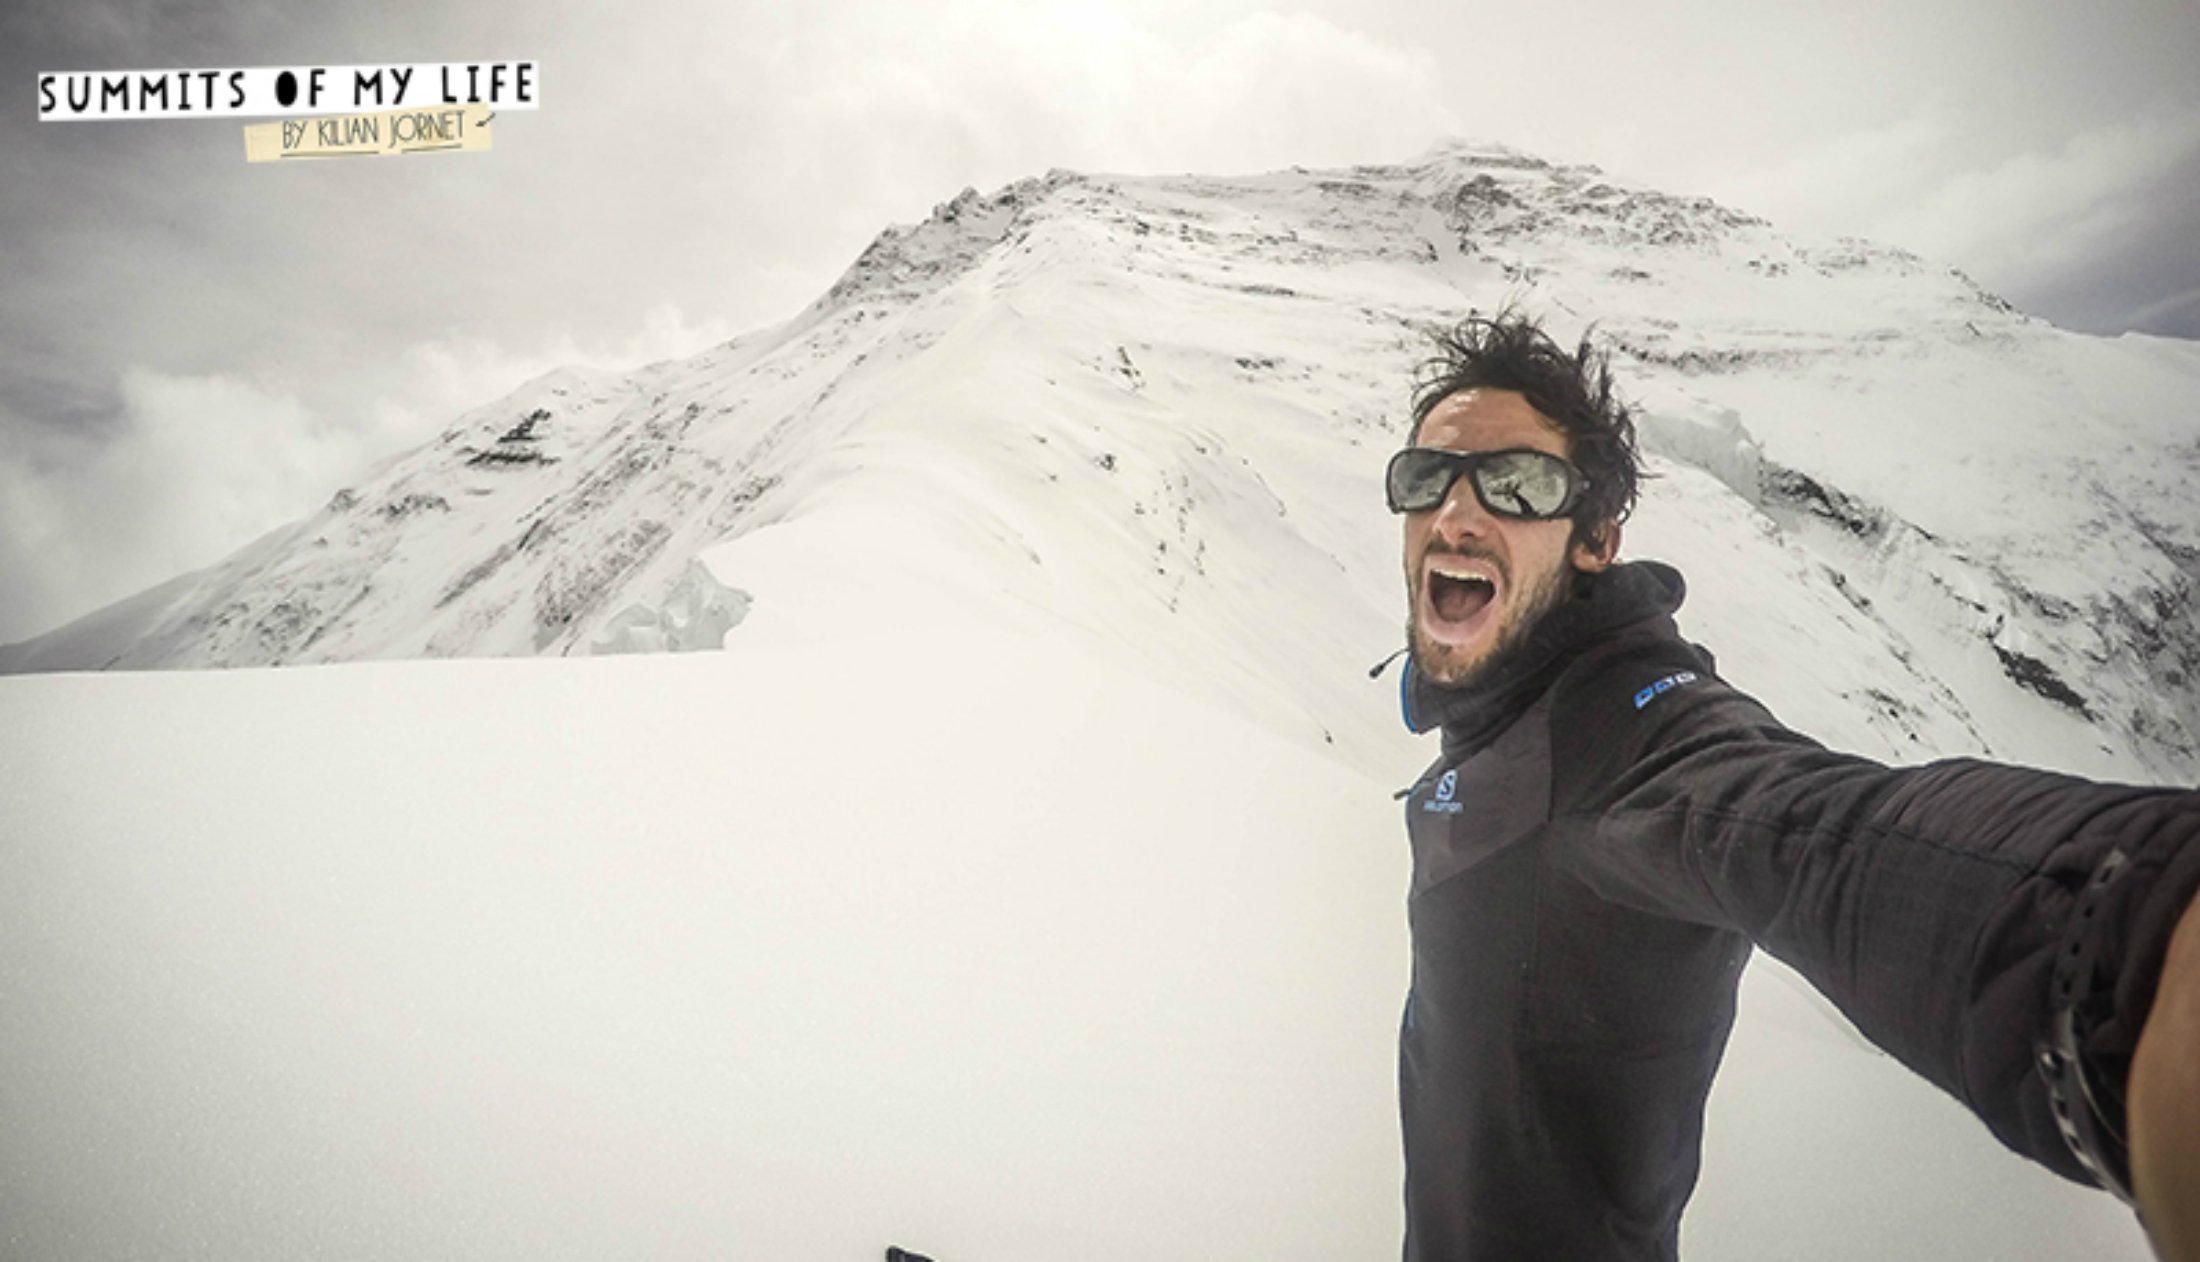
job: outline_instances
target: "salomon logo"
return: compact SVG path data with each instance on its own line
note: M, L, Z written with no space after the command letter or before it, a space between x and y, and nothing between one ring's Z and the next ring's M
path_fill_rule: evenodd
M1423 805L1423 810L1427 812L1457 814L1464 809L1455 799L1457 790L1457 769L1446 771L1438 781L1433 799Z
M1692 672L1681 672L1657 681L1636 694L1634 700L1634 706L1639 712L1658 696L1675 688L1698 681L1698 676Z

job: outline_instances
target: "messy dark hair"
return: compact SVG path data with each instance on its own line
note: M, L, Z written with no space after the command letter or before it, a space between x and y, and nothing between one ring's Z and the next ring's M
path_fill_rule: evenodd
M1643 474L1631 412L1614 392L1608 359L1585 335L1571 355L1542 330L1539 322L1508 307L1487 318L1473 313L1454 327L1434 331L1435 354L1422 365L1416 379L1412 433L1415 442L1427 417L1445 398L1466 389L1483 388L1517 392L1566 438L1569 458L1586 476L1590 485L1573 514L1575 543L1596 543L1632 511Z

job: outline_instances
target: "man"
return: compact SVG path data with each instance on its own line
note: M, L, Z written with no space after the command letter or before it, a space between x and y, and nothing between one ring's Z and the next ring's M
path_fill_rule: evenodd
M1899 770L1820 748L1718 678L1711 657L1675 631L1684 583L1669 566L1616 561L1639 472L1631 419L1587 341L1571 356L1529 321L1505 314L1445 334L1416 399L1413 439L1388 467L1390 507L1403 515L1410 657L1401 686L1408 725L1443 732L1442 755L1408 794L1413 975L1400 1041L1409 1260L1674 1258L1680 1213L1697 1177L1703 1106L1734 1018L1737 980L1754 943L1796 967L1883 1049L1966 1103L2004 1144L2070 1178L2129 1188L2163 1258L2200 1259L2200 913L2200 793L2115 786L1965 759Z

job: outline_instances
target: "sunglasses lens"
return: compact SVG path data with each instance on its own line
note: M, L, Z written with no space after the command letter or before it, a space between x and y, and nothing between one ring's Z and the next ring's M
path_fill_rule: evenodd
M1543 519L1558 516L1570 508L1575 491L1570 467L1555 457L1528 451L1502 452L1481 461L1473 472L1480 499L1494 512L1527 519Z
M1465 463L1458 453L1424 448L1409 448L1396 454L1390 462L1387 477L1387 492L1392 512L1426 511L1440 506Z
M1478 499L1489 512L1512 518L1538 520L1563 516L1573 508L1581 489L1581 477L1565 460L1538 451L1520 450L1470 454L1443 449L1410 448L1396 454L1389 464L1385 486L1392 512L1422 512L1440 507L1460 474L1471 476Z

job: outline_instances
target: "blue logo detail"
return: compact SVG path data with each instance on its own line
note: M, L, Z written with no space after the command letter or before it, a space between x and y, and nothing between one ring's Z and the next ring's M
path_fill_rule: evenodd
M1457 815L1463 811L1463 806L1456 799L1458 774L1456 768L1445 772L1438 780L1432 800L1423 803L1423 812Z
M1659 680L1637 693L1634 698L1634 706L1639 712L1658 696L1675 688L1698 681L1699 677L1693 672L1681 672Z

